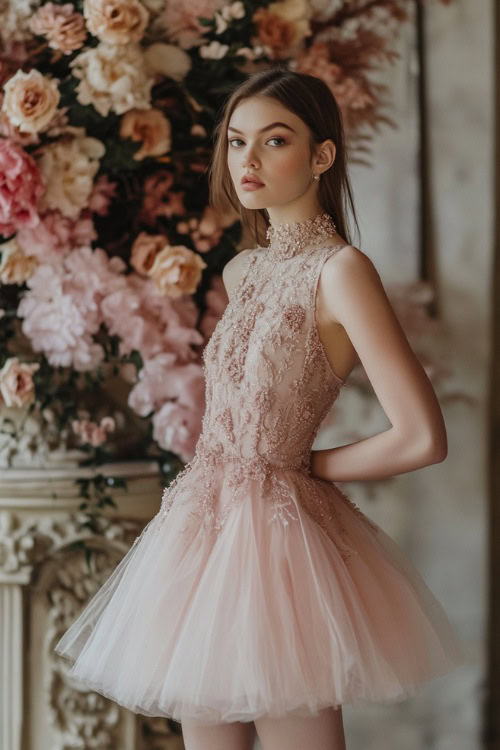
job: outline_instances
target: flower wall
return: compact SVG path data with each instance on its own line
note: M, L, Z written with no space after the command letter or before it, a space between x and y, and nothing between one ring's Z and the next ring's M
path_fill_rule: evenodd
M55 447L80 448L85 463L99 464L114 458L156 458L166 479L193 456L205 407L202 350L228 302L220 273L242 239L238 214L218 214L209 204L206 174L210 162L213 129L223 102L234 87L254 71L277 63L324 78L342 108L351 161L369 164L370 142L380 125L390 125L390 91L375 80L375 71L397 59L391 43L402 24L411 21L411 0L284 0L277 2L202 0L88 0L72 3L0 0L0 410L18 410L41 425L44 439ZM12 419L4 417L0 433L11 447L17 441Z

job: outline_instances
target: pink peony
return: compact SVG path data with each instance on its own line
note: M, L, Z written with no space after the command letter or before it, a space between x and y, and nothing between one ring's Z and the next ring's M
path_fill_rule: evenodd
M36 160L11 139L0 139L0 234L9 235L23 227L36 227L40 220L36 208L44 190Z
M103 319L111 335L118 335L120 339L120 355L128 354L134 349L138 350L144 360L149 359L160 353L173 352L181 359L187 361L193 360L196 356L190 345L203 343L203 337L195 327L198 314L198 309L191 296L184 296L176 299L166 298L161 294L152 280L143 278L133 273L126 276L123 285L114 285L102 300L101 307Z
M173 353L163 353L144 363L144 367L140 370L138 382L129 394L128 404L141 416L146 416L161 406L166 400L175 399L187 405L198 407L200 402L200 387L203 392L203 368L197 363L179 363L177 355Z
M165 403L153 417L153 437L164 450L171 451L179 456L185 462L190 461L193 457L201 430L201 414L199 410L188 407L183 404L169 401Z

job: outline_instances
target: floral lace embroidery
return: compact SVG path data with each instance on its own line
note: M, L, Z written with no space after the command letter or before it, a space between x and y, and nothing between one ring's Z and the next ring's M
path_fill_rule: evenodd
M270 520L285 525L298 521L292 496L330 538L346 563L356 551L351 546L338 509L344 503L375 533L379 528L336 486L312 476L309 469L311 448L321 423L346 384L331 369L316 327L315 312L317 282L323 263L346 244L307 247L332 231L333 222L325 214L314 220L269 228L269 248L256 248L247 254L239 282L203 353L206 383L206 408L194 457L163 492L157 532L174 505L188 505L190 510L182 532L218 533L237 504L248 498L252 483L256 482L263 501L272 505ZM222 481L231 489L230 500L221 508L220 491ZM194 471L191 485L188 477Z

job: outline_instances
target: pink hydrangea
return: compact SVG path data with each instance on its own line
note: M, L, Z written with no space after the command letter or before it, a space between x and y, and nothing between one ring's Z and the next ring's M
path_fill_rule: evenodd
M100 303L107 290L115 284L123 283L122 273L126 266L122 260L116 257L110 259L101 248L94 251L87 246L72 251L60 264L41 263L27 282L29 289L25 292L18 308L18 316L23 319L22 330L30 340L34 351L43 351L51 365L72 367L78 371L93 370L104 357L103 347L93 341L93 335L98 331L102 321Z
M25 254L37 257L40 262L57 262L76 247L88 245L98 237L91 218L83 215L74 221L56 211L49 211L40 217L40 222L35 228L25 227L19 230L16 236L19 245Z
M0 234L8 236L23 227L36 227L40 221L37 209L37 205L44 191L43 185L37 163L33 157L27 153L11 139L0 139Z

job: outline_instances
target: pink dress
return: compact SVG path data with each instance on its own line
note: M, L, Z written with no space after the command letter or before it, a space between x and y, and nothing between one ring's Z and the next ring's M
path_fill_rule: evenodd
M269 228L270 247L251 250L244 259L241 280L205 348L206 408L194 458L164 491L161 506L108 579L55 647L58 654L72 660L70 677L137 713L212 723L253 720L261 716L308 715L326 707L372 701L387 703L413 697L423 683L463 663L464 653L442 607L396 543L331 482L313 477L309 470L311 447L320 425L345 383L332 372L319 337L314 314L318 277L325 261L344 246L321 245L334 232L330 216L321 213L314 219Z

